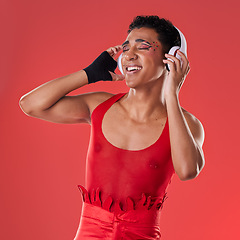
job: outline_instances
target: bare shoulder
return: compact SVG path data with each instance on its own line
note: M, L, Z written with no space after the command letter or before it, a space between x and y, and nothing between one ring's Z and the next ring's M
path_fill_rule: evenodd
M114 94L107 92L88 92L90 93L85 93L81 95L84 99L86 103L88 106L90 114L91 116L91 114L97 106L110 98L114 95Z
M195 140L201 148L202 146L204 141L205 135L205 133L203 125L200 120L191 113L186 110L182 107L181 108L188 125L191 132Z

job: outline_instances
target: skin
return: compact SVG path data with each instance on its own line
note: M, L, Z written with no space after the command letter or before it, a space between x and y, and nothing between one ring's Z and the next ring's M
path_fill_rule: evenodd
M114 59L119 52L124 50L122 61L124 74L120 75L110 72L113 81L121 81L125 79L126 84L129 88L129 92L110 107L104 116L102 124L102 130L105 137L111 144L123 149L132 150L136 150L143 149L151 145L158 139L162 132L168 117L169 130L172 158L175 171L181 180L188 180L194 178L199 174L203 167L205 162L202 147L204 140L204 130L200 121L194 116L180 106L179 99L179 92L184 81L189 71L189 62L183 53L179 52L183 60L182 68L178 59L172 56L163 55L162 46L158 40L158 36L155 30L147 28L133 29L126 39L129 44L123 46L119 44L106 50ZM19 102L20 107L25 114L29 116L56 123L70 124L77 123L84 123L91 124L91 114L98 105L110 98L114 94L106 92L92 92L71 96L66 95L70 92L83 86L88 84L88 79L85 71L81 70L76 72L50 81L45 83L22 96ZM132 63L143 67L139 72L132 74L127 73L125 66ZM143 39L150 43L147 47L145 42L136 42L137 39ZM170 72L166 71L165 63L170 63ZM165 59L170 57L174 62Z

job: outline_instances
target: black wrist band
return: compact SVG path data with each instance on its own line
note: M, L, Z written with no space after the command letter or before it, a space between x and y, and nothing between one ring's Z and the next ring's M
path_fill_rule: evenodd
M83 69L86 73L88 77L88 81L89 83L93 83L101 80L106 81L112 81L112 77L110 73L108 71L114 72L117 66L117 62L111 57L107 51L104 51L104 52L100 54L94 62L84 69Z

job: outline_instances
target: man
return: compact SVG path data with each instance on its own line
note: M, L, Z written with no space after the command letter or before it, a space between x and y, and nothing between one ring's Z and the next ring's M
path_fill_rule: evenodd
M79 186L83 197L83 204L81 220L75 240L100 238L107 239L159 239L161 235L159 226L160 210L166 195L166 190L175 172L181 180L187 180L197 177L204 165L204 157L202 147L204 139L204 131L201 122L190 113L181 107L178 98L180 89L189 71L189 63L185 55L179 51L183 64L174 56L166 54L172 46L179 42L179 36L170 21L153 16L137 16L130 25L126 41L121 45L111 47L104 52L88 67L75 73L48 82L35 89L22 97L20 101L20 106L27 115L56 123L91 123L91 137L87 157L86 180L86 188ZM126 93L113 94L105 92L86 93L75 96L65 96L70 92L87 84L102 80L120 81L124 79L130 90ZM114 73L116 66L114 58L122 49L123 52L121 63L123 67L123 75L118 75ZM170 67L170 72L166 68L167 63Z

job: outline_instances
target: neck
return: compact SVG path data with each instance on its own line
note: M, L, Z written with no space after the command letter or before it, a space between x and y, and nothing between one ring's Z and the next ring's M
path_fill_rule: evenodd
M167 116L166 104L164 96L164 87L165 79L159 79L153 82L148 83L148 84L141 87L131 88L128 93L124 99L122 103L124 107L128 113L130 118L140 122L145 122L151 119L157 119L162 118Z

